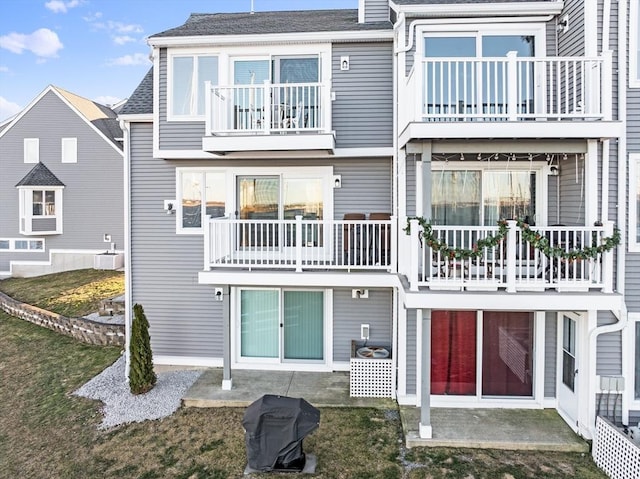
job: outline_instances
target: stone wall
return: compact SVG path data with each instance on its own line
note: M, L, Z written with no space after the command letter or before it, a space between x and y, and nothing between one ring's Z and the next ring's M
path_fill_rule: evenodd
M74 338L88 344L122 346L124 345L124 324L107 324L98 322L85 318L69 318L16 300L0 292L0 309L13 316L47 328Z

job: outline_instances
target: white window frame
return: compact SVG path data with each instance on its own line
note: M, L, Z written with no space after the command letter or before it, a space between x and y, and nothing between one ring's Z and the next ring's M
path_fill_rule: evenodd
M197 83L198 75L198 63L197 59L200 57L216 57L218 62L217 83L219 84L221 76L221 64L222 58L218 53L209 51L204 49L190 49L188 50L182 50L175 52L169 52L167 60L167 88L166 92L167 106L167 121L204 121L206 114L206 105L205 110L201 115L197 115L197 100L200 88L205 86L199 87ZM196 102L196 111L193 111L189 114L185 115L174 113L173 89L174 81L173 77L174 69L174 62L176 58L193 58L193 64L192 86Z
M202 207L202 217L201 228L183 228L182 223L182 173L199 173L203 175L203 184L206 173L212 172L225 173L227 189L225 194L226 216L230 217L237 208L236 199L237 177L242 176L277 176L283 178L321 179L323 183L323 219L333 219L333 187L334 183L332 166L314 166L312 167L254 167L218 168L176 167L176 234L203 235L204 233L206 211ZM203 189L203 202L205 193Z
M535 199L536 211L534 219L537 226L545 226L547 223L548 204L547 195L547 189L545 185L548 176L545 169L546 163L537 161L530 165L529 160L522 160L518 161L510 161L508 167L508 171L528 171L535 172L536 176L536 184ZM482 173L490 171L506 171L506 162L505 160L491 162L483 161L431 161L431 171L432 175L440 171L481 171ZM481 196L481 217L485 202L485 193L483 188ZM431 191L432 185L428 185L425 191ZM431 215L431 212L425 212L425 214Z
M0 248L0 253L7 252L45 252L45 238L0 238L0 242L5 241L9 241L9 248L7 249ZM16 243L20 242L25 240L28 244L28 248L25 249L16 247ZM42 246L39 248L31 248L32 244L37 242Z
M25 235L63 234L63 186L23 186L18 188L19 192L19 233ZM55 191L55 215L33 215L33 191ZM54 218L56 226L54 230L36 231L33 230L33 220L42 218Z
M231 337L231 347L232 367L238 369L255 369L313 371L324 371L332 369L333 359L333 329L332 325L333 319L333 290L320 288L270 287L237 287L232 295L233 300L232 309L235 313L232 318ZM280 350L278 358L241 357L241 337L240 333L241 323L241 303L240 296L242 290L279 291L279 312L282 316L282 303L284 291L314 291L323 293L323 360L282 360L282 350ZM281 332L279 339L281 342L282 336ZM283 347L280 342L279 348Z
M77 163L77 138L61 138L61 163Z
M629 217L628 236L627 240L629 252L640 252L640 242L637 238L637 232L640 227L637 220L638 210L637 198L638 194L638 184L640 181L640 153L629 154L629 195L628 203Z
M35 164L39 163L39 138L24 138L23 142L24 152L24 164Z
M640 88L640 66L638 63L638 58L640 50L640 32L638 32L638 28L640 25L640 0L631 0L630 4L629 29L629 88Z

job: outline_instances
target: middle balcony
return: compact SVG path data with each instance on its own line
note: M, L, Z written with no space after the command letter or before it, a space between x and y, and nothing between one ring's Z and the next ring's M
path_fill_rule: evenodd
M206 85L206 114L205 135L203 143L203 150L220 154L250 151L298 151L311 150L332 152L335 147L335 139L331 129L331 100L329 87L321 83L271 83L267 81L261 85L257 84L222 86Z

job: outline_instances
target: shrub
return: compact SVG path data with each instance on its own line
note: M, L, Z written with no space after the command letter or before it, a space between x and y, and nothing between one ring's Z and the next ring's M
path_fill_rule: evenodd
M133 394L142 394L151 390L156 383L157 378L153 368L153 360L148 329L149 324L145 314L143 308L140 304L135 304L133 309L134 315L131 331L129 383L130 389Z

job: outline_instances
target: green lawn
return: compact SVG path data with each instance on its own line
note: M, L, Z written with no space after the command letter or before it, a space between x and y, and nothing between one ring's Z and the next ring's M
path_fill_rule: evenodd
M101 420L99 403L71 395L74 390L116 360L121 352L118 348L89 346L51 331L0 313L0 479L33 478L87 479L94 478L180 478L189 479L212 478L242 478L246 462L243 430L241 424L243 409L181 409L168 418L123 426L110 431L99 431L97 427ZM368 409L322 409L320 428L304 441L305 450L318 456L317 478L325 479L402 479L506 479L535 478L562 479L572 477L583 479L606 478L594 465L588 454L517 452L431 448L404 449L397 412ZM70 284L60 275L58 294L52 286L46 294L35 280L0 280L0 290L7 291L7 284L25 300L32 296L39 301L54 303L68 291L76 291L76 286L92 284L93 293L84 295L76 307L85 308L104 290L94 284L99 280L88 269L86 274L75 273L76 285ZM22 281L30 286L28 292L19 286ZM294 476L269 474L254 477ZM52 277L40 280L53 284Z

